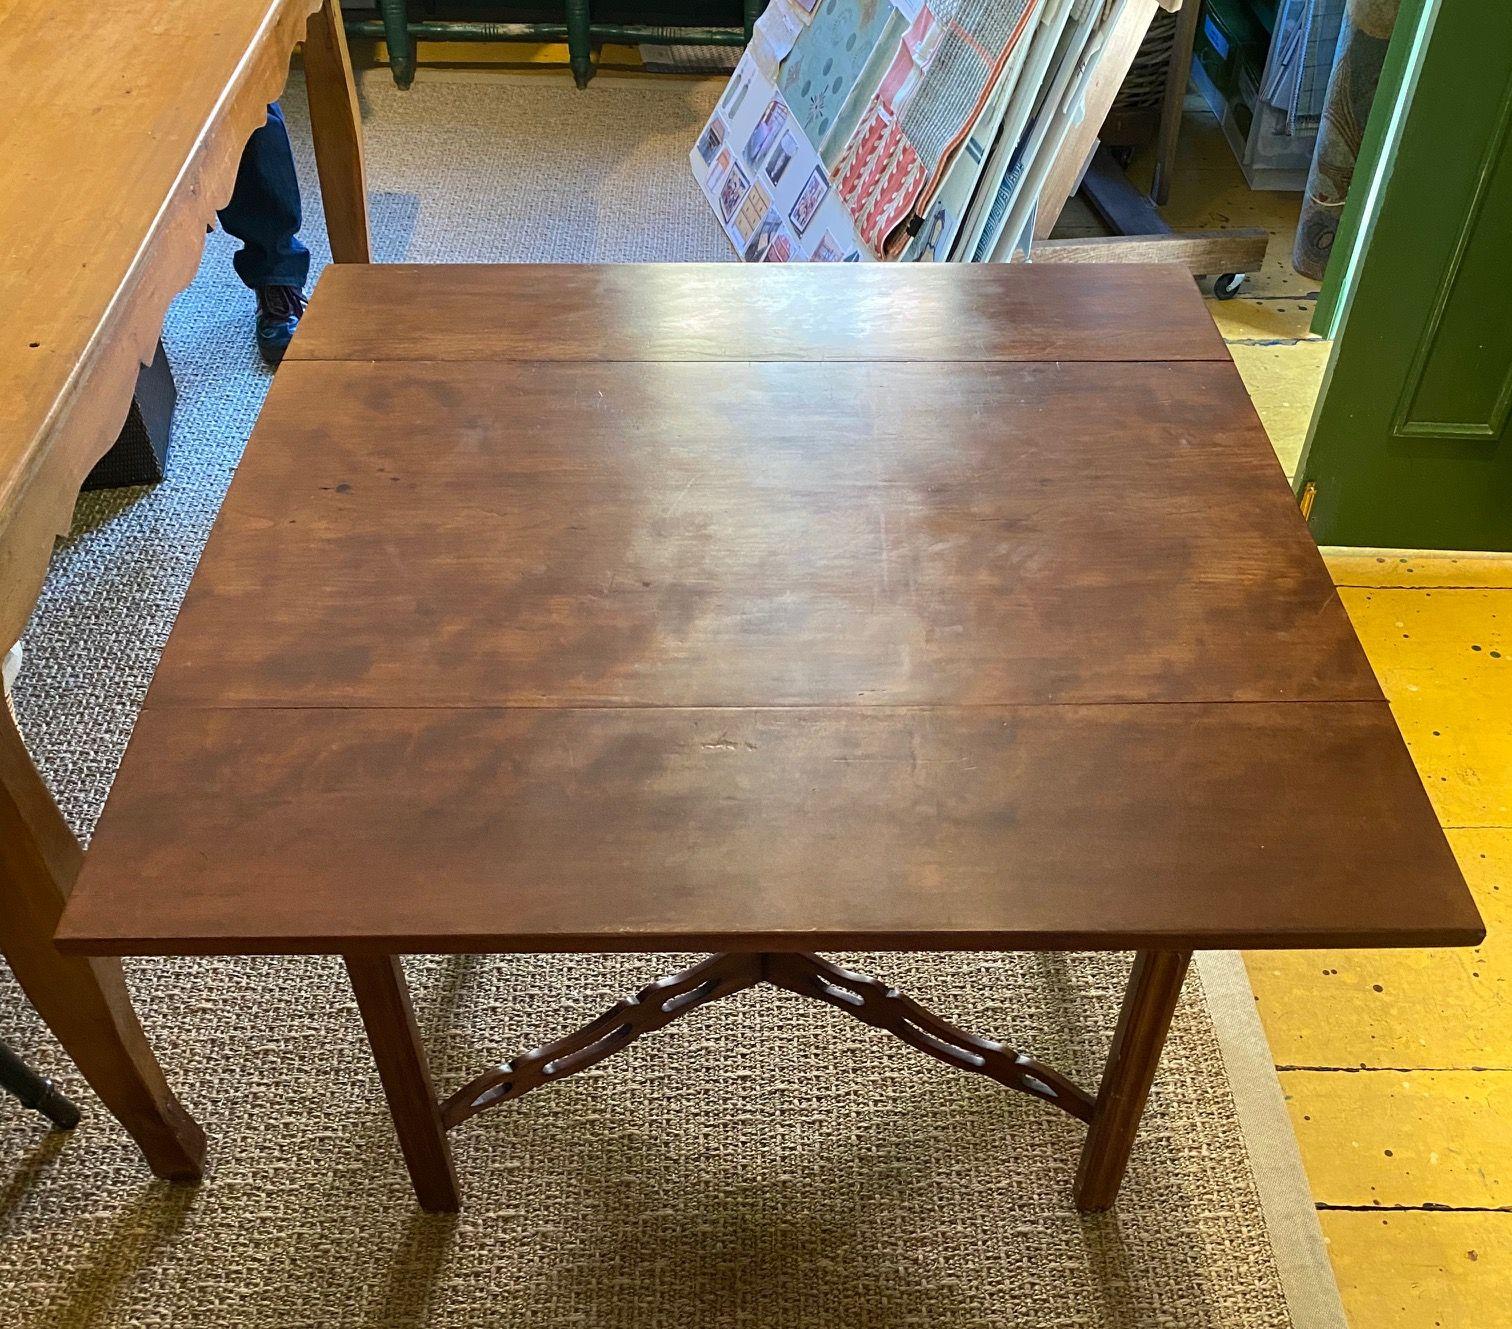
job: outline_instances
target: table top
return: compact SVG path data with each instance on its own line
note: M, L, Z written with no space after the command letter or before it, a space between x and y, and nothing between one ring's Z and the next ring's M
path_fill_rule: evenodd
M58 935L65 949L106 953L537 950L1273 947L1475 943L1482 926L1392 718L1240 381L1189 277L1175 268L954 265L682 266L329 268L269 398L179 617Z
M119 430L139 364L150 359L168 302L192 277L203 247L205 225L228 198L241 148L285 82L289 56L318 0L121 0L83 8L50 0L0 0L0 318L0 650L17 637L35 601L55 534L66 528L80 481Z

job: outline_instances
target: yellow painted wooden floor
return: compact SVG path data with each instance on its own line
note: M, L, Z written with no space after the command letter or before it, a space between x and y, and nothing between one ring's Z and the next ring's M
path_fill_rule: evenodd
M1512 559L1329 552L1328 563L1486 921L1489 939L1473 950L1253 954L1246 958L1347 1308L1355 1326L1485 1328L1512 1323L1512 886Z
M1512 1326L1512 556L1411 554L1398 551L1325 550L1325 557L1488 924L1488 941L1477 950L1259 953L1245 958L1294 1123L1347 1312L1357 1329L1497 1329ZM1177 227L1267 226L1274 237L1266 265L1231 303L1210 303L1287 475L1295 471L1330 346L1308 334L1316 286L1289 269L1299 196L1245 190L1214 123L1193 111L1186 127L1187 155L1166 214Z

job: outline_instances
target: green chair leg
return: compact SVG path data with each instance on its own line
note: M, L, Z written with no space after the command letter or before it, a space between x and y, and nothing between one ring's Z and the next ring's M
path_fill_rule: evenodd
M565 0L565 12L570 65L577 88L585 88L594 72L591 54L589 0Z
M406 89L412 84L415 73L415 54L408 24L407 0L377 0L381 14L391 70L396 84L400 89Z
M744 30L747 43L751 40L755 22L759 18L765 7L766 0L744 0Z

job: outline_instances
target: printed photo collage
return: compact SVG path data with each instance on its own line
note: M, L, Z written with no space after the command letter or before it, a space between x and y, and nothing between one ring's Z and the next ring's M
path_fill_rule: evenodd
M779 92L750 58L744 56L690 155L693 172L741 259L746 262L861 261L862 252L848 213L833 190L825 168Z

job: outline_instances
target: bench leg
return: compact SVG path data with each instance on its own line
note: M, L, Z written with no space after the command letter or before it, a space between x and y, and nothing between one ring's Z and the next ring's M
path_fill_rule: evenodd
M339 0L327 0L308 20L304 48L304 60L313 140L332 255L337 263L371 262L370 237L360 115Z
M1097 1213L1112 1206L1120 1187L1191 957L1189 952L1151 952L1137 954L1102 1079L1075 1183L1074 1198L1078 1210Z
M97 1095L138 1144L154 1174L173 1181L195 1181L201 1177L206 1145L204 1133L175 1098L137 1020L118 960L63 956L51 942L66 899L82 863L82 851L32 763L7 705L0 701L0 946L23 990Z
M401 90L410 88L414 78L416 67L414 48L408 25L407 0L377 0L382 20L392 74L396 84Z
M594 73L591 50L589 0L566 0L565 11L570 66L577 88L586 88Z
M390 955L346 955L344 959L389 1106L405 1162L420 1206L430 1212L455 1212L460 1209L459 1188L423 1044L412 1012L406 980L398 957Z

